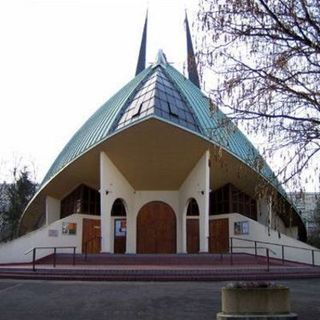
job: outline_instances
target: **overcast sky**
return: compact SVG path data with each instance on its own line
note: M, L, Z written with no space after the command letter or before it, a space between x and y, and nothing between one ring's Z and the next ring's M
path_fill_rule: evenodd
M149 11L147 62L153 62L159 48L163 49L169 59L181 72L186 56L184 25L184 10L188 9L190 23L195 17L198 0L38 0L0 0L0 106L1 110L0 127L0 181L9 180L9 171L21 157L23 164L34 163L36 168L36 180L41 181L46 172L61 150L75 132L89 117L97 109L112 95L134 77L144 21L147 7Z

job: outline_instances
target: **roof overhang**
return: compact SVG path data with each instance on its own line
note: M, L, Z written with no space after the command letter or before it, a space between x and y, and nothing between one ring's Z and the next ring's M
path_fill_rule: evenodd
M178 190L189 173L206 150L210 151L211 160L210 181L210 188L214 190L229 182L249 195L255 197L256 187L263 179L261 175L242 161L224 149L200 135L152 116L151 118L138 122L115 133L74 160L49 180L38 192L25 211L22 221L22 229L30 231L32 227L44 210L43 201L47 195L61 200L78 185L84 183L96 189L100 189L99 154L104 151L135 190Z

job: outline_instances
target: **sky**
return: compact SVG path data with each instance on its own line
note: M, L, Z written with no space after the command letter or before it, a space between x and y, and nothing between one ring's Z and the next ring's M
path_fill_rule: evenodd
M169 62L182 73L186 59L186 41L184 25L185 8L188 12L189 21L194 36L197 32L192 25L196 18L199 0L0 0L0 182L11 180L13 167L28 166L37 182L41 181L55 159L72 136L92 114L114 94L134 77L147 7L149 12L148 27L147 63L153 63L159 48L163 49ZM309 184L305 191L315 191L315 185ZM274 169L278 161L272 161L270 166Z
M103 104L117 91L134 77L143 26L147 7L149 12L147 58L147 63L153 62L159 48L163 49L168 59L178 70L182 71L186 56L184 22L185 8L188 12L190 25L194 21L199 0L0 0L0 181L10 181L13 167L28 165L35 174L35 178L39 183L59 153L79 127Z

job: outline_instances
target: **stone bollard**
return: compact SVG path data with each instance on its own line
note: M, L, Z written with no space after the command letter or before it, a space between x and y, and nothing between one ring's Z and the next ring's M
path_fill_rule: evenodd
M290 292L289 288L279 285L263 282L241 282L239 283L232 283L223 288L221 294L222 310L223 311L217 314L217 320L247 320L298 320L297 314L291 313L290 300Z

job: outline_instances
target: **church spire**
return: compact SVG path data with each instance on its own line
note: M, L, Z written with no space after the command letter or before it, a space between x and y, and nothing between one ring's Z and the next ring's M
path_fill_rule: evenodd
M195 57L193 47L192 40L190 32L188 20L187 16L187 12L186 11L185 19L186 29L187 49L187 60L188 70L189 80L195 84L198 88L200 88L200 84Z
M136 75L138 74L146 68L146 53L147 35L147 26L148 16L148 12L147 10L146 15L145 22L142 37L139 54L136 70Z

